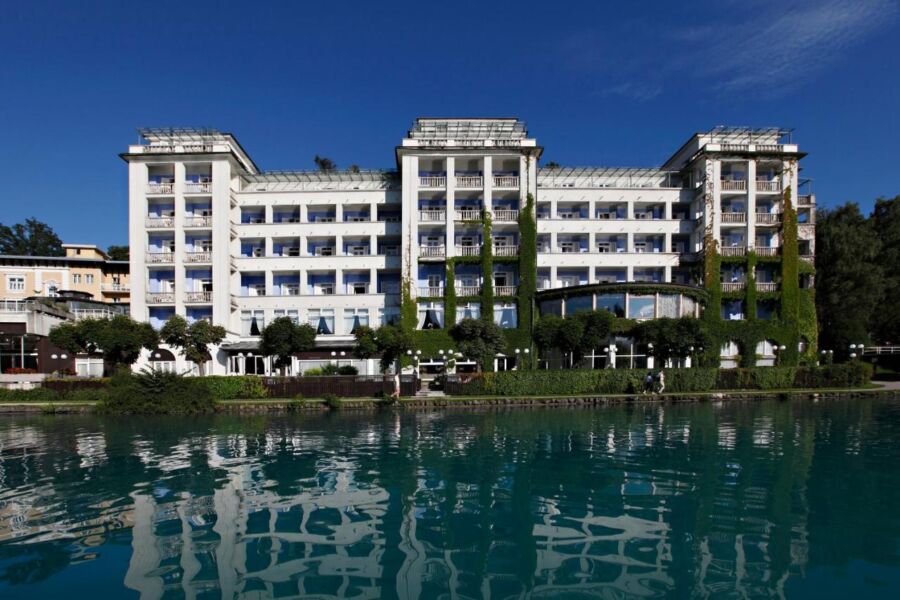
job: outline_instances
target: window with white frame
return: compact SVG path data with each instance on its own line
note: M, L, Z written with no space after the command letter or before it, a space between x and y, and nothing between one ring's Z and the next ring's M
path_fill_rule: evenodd
M92 274L85 274L85 283L89 285L93 284L94 282L94 275Z
M517 305L514 303L498 303L494 305L494 322L502 328L508 328L512 329L517 327Z
M241 331L243 336L259 336L265 325L264 310L243 310L241 313Z
M7 278L7 290L16 292L25 290L25 276L20 276L8 275Z
M296 309L276 309L273 314L274 318L287 317L291 319L295 324L299 324L299 311Z
M316 331L317 335L333 335L335 332L335 310L330 309L310 309L308 312L308 322Z
M358 326L369 326L369 309L365 308L346 308L344 311L344 334L354 334Z
M477 302L471 302L467 303L461 303L457 306L456 323L460 323L463 319L479 319L481 315L481 305Z
M399 324L400 318L400 307L386 307L378 309L379 315L379 324L384 325Z
M424 302L418 304L418 329L442 329L444 324L444 308L442 302Z
M73 284L81 284L82 280L82 275L77 273L72 275L72 278Z

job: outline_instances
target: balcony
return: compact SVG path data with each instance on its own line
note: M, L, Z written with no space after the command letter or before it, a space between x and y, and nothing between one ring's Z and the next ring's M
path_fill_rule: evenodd
M720 284L723 292L736 292L744 290L746 287L746 282L729 282Z
M200 291L198 292L187 292L184 299L185 303L211 303L212 299L212 291Z
M280 296L300 296L300 288L299 284L283 284L280 288Z
M185 263L211 263L211 251L198 251L194 252L185 252Z
M146 264L170 264L174 262L174 252L168 251L170 252L148 252L146 255Z
M441 245L442 246L420 246L420 251L419 253L420 257L431 258L442 258L446 255L445 247Z
M456 187L460 189L475 189L483 187L483 177L479 176L458 175L456 178Z
M103 283L101 286L101 290L106 293L130 293L130 284L110 283Z
M519 188L519 176L493 176L493 187L498 188Z
M418 297L443 297L443 287L437 286L439 287L420 287L418 290Z
M71 311L76 320L91 319L109 319L123 314L125 314L117 311L106 309L72 309Z
M149 195L171 195L174 191L174 182L149 182L146 192Z
M773 257L777 256L779 248L775 247L763 246L757 246L754 250L757 256L766 257Z
M211 227L212 223L212 216L189 216L185 218L185 227L202 227L206 228Z
M745 256L747 251L746 246L724 246L721 251L721 255L727 257L736 257Z
M446 176L419 176L419 187L426 188L446 188Z
M480 295L481 291L481 286L456 285L456 296L476 296Z
M174 227L174 217L147 217L145 220L145 227L149 229L166 229Z
M185 194L207 194L211 193L212 189L212 182L187 182L185 185Z
M151 293L147 294L146 300L148 304L173 304L175 300L175 295L171 292L162 292L160 293Z
M419 210L419 221L427 223L442 222L446 221L446 212L442 210Z
M742 224L746 223L746 219L747 215L743 212L723 212L721 215L721 222L724 224Z
M777 180L764 180L756 179L756 191L759 193L776 193L781 191L781 182Z
M520 211L512 209L502 209L498 210L493 210L493 220L499 222L518 222L519 212Z
M479 256L481 251L481 245L459 245L455 247L457 256Z
M519 249L517 245L495 245L493 248L493 256L504 257L517 256Z
M721 192L746 192L747 186L746 181L740 180L721 180Z
M457 210L455 219L458 221L476 221L481 219L481 211L476 209L466 209L462 210Z
M369 283L365 282L356 282L347 284L345 290L345 294L350 295L362 295L370 293L370 287Z
M773 282L756 282L756 290L760 292L776 292L778 288L778 284Z
M517 286L510 286L495 286L494 291L496 296L515 296L517 293Z
M756 224L761 225L777 225L779 222L781 217L780 213L756 213L755 218Z

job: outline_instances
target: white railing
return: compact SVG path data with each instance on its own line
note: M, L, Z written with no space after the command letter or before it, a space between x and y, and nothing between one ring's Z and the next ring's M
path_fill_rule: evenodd
M725 143L721 143L721 150L727 152L741 152L749 150L749 145L745 144Z
M498 221L517 221L519 216L519 211L514 209L499 209L493 211L493 220Z
M723 212L721 216L721 223L746 223L746 213L740 212Z
M753 249L758 256L767 257L772 257L777 256L778 248L776 247L758 246Z
M756 287L757 291L764 292L773 292L777 291L778 284L773 282L756 282Z
M443 287L420 287L417 294L421 297L439 297L443 296Z
M130 292L130 284L103 283L101 286L101 290L105 292L119 292L126 293Z
M457 256L476 256L480 255L481 249L481 245L456 245L456 252Z
M146 217L145 224L146 228L154 229L161 228L170 228L174 227L174 217Z
M74 309L70 312L75 316L76 320L89 319L108 319L123 314L119 312L106 309Z
M781 188L780 181L776 180L766 180L756 179L756 188L757 192L779 192Z
M722 256L734 257L737 256L742 256L746 255L746 246L724 246L721 252Z
M481 286L466 286L456 285L456 296L476 296L480 295L481 291Z
M722 283L721 286L723 292L734 292L744 290L746 286L746 282L728 282L726 283Z
M780 219L780 213L756 213L755 220L757 224L777 224Z
M212 185L210 182L185 182L185 193L191 194L202 193L211 193Z
M459 176L459 174L456 178L456 188L479 188L483 186L483 177L479 176Z
M206 263L211 262L211 252L207 251L198 251L194 252L185 252L185 263Z
M0 312L13 313L23 313L28 311L28 304L26 301L18 300L0 300Z
M493 256L518 256L518 245L495 245L493 249Z
M146 193L149 194L172 194L174 190L174 183L169 182L163 183L149 182Z
M419 255L422 257L445 257L445 246L420 246L420 250Z
M198 292L187 292L185 295L185 303L208 303L212 301L212 291L200 291Z
M175 299L174 293L170 292L163 293L151 293L147 294L146 300L148 304L169 304L174 303Z
M746 191L746 181L740 180L721 180L721 191L730 191L741 192Z
M285 296L300 296L300 288L299 284L281 284L281 291L280 295Z
M496 296L515 296L517 292L517 286L495 286L494 292Z
M780 144L756 144L754 149L758 152L782 152L784 146Z
M462 210L456 210L456 220L463 221L473 221L481 219L481 211L476 209L475 210L469 209Z
M493 186L497 188L519 188L519 176L493 176Z
M446 219L446 215L445 211L441 210L419 210L419 218L420 222L444 222Z
M161 264L172 263L174 259L174 252L148 252L146 255L146 262L149 264Z
M439 188L446 187L446 176L420 176L419 181L419 186L425 188Z
M212 223L212 216L189 216L185 218L185 227L210 227Z

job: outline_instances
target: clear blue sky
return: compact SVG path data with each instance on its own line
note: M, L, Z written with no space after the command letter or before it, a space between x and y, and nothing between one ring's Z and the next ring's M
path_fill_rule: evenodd
M51 224L65 241L105 245L127 242L126 166L116 155L136 140L139 126L204 126L233 132L263 170L311 168L315 153L331 157L341 166L394 167L393 149L416 116L518 116L546 149L544 158L566 165L657 166L693 132L722 124L790 127L808 157L803 164L822 205L857 200L868 210L875 197L900 195L900 32L896 0L706 0L686 2L467 2L166 2L57 2L0 0L0 162L4 171L0 195L0 222L9 224L33 215Z

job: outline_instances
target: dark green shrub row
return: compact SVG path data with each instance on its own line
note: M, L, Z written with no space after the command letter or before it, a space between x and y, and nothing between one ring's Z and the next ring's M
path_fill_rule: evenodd
M97 388L74 388L61 390L41 387L28 390L19 390L0 388L0 402L18 403L27 402L73 402L102 401L106 396L105 389Z
M256 376L246 375L244 376L210 376L194 378L208 391L214 400L255 399L266 398L267 391L261 379Z
M106 398L97 405L97 412L104 414L131 415L138 414L196 414L209 413L215 411L216 403L208 386L204 384L204 378L185 377L177 374L154 371L133 374L123 370L112 377L106 389Z

